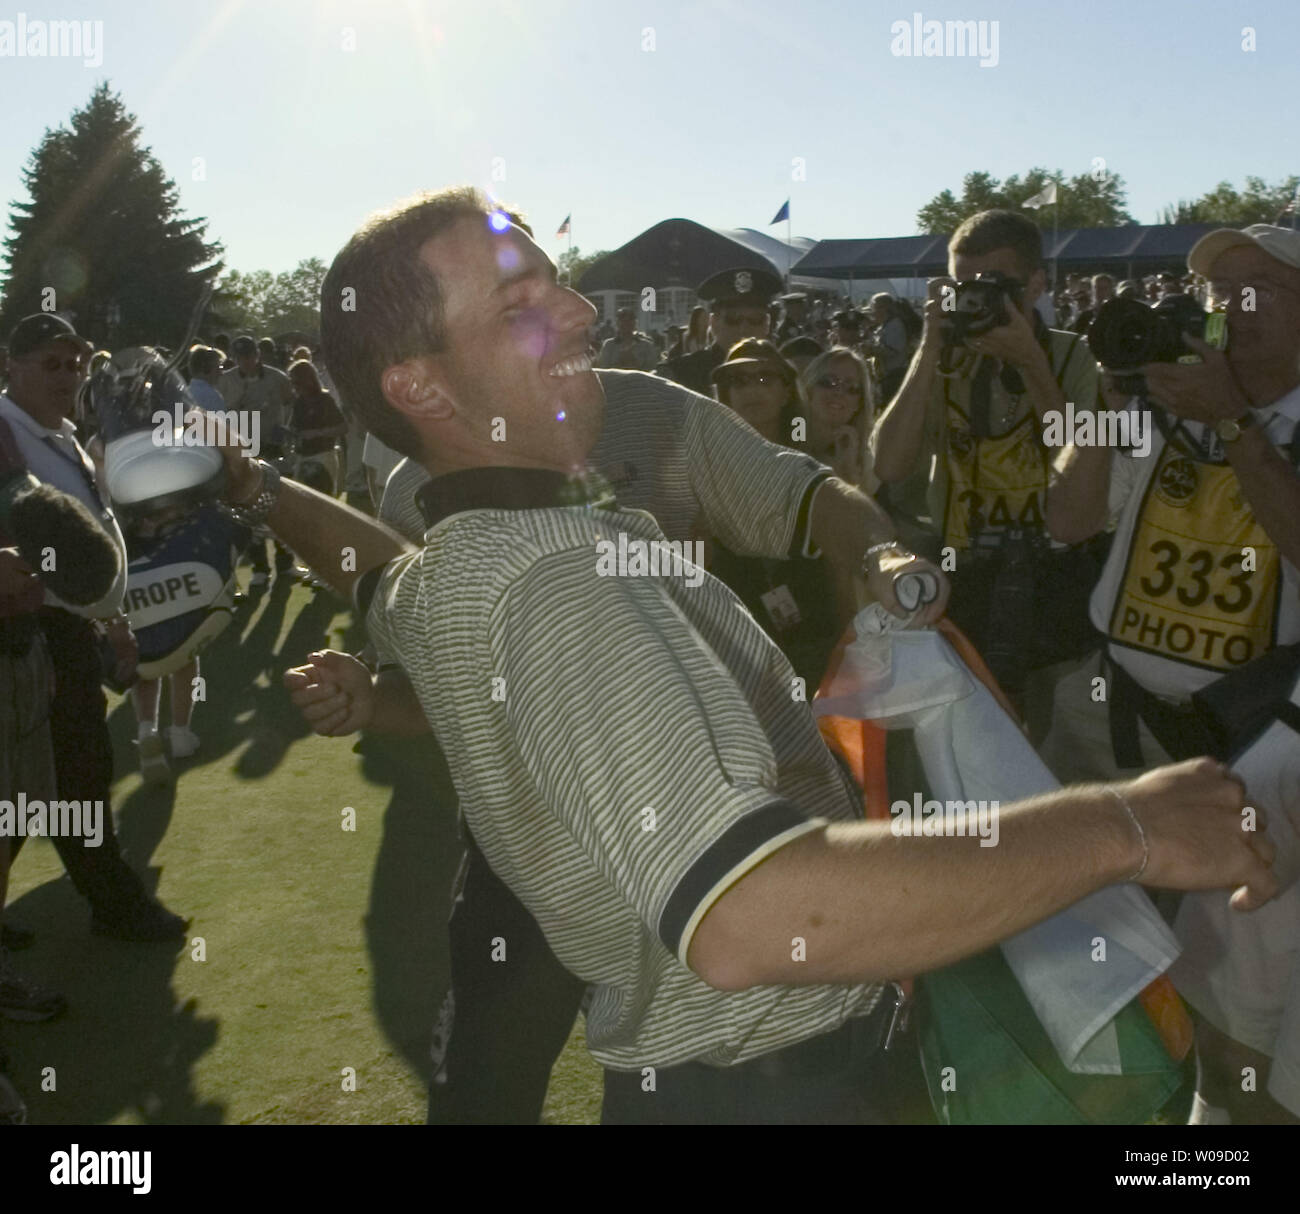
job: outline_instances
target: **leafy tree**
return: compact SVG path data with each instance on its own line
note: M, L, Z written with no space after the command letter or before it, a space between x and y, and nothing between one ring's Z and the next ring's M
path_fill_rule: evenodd
M1057 204L1023 212L1044 227L1075 228L1118 226L1135 222L1124 209L1126 196L1123 178L1107 171L1080 174L1068 180L1059 170L1052 172L1035 166L1022 177L1014 174L1001 181L986 172L978 171L965 175L961 197L945 189L918 211L917 220L919 230L925 233L947 235L970 216L984 210L998 208L1020 210L1025 202L1054 181L1058 189Z
M599 250L590 254L583 254L577 245L559 255L556 261L561 282L570 285L578 284L586 270L596 261L608 255L609 250Z
M47 131L22 172L29 200L12 203L4 249L5 277L0 312L0 332L6 332L22 315L41 310L65 312L91 341L112 347L143 343L176 344L184 335L193 307L220 270L220 245L205 241L206 221L180 215L176 187L148 148L141 146L138 123L106 84L98 85L85 107L73 113L68 125Z
M315 334L319 333L319 307L320 287L328 268L318 257L301 260L294 269L273 275L264 269L245 273L235 270L224 275L218 285L217 323L233 334L246 332L259 337L293 331Z
M1245 179L1245 189L1239 192L1225 180L1197 200L1181 200L1162 209L1160 222L1165 224L1184 223L1218 223L1234 227L1243 227L1251 224L1287 222L1286 218L1300 202L1300 176L1292 175L1271 186L1261 178L1249 176Z

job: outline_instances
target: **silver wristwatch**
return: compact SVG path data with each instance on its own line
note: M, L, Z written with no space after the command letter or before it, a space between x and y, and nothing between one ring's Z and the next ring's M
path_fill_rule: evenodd
M250 528L264 527L267 518L279 495L281 480L280 472L271 464L265 461L258 461L261 467L262 477L261 486L255 499L251 503L239 504L224 502L220 503L220 510L240 524Z

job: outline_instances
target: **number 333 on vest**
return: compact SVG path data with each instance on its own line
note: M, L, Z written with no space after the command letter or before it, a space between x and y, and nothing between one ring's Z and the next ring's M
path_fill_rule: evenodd
M1167 447L1147 489L1108 631L1113 642L1203 668L1229 671L1262 654L1275 644L1280 575L1278 551L1250 511L1232 467L1201 464ZM1245 555L1248 548L1256 554L1252 563Z

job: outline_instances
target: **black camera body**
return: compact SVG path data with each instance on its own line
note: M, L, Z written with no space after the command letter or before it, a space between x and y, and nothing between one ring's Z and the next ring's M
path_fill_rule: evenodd
M1223 348L1225 331L1219 314L1206 313L1194 297L1175 294L1150 307L1134 299L1112 299L1103 304L1089 327L1087 338L1092 354L1112 375L1117 391L1145 396L1145 379L1138 368L1148 363L1174 363L1187 360L1200 361L1183 342L1184 334L1204 340L1217 348Z
M944 345L950 348L960 347L969 337L977 337L1010 322L1010 308L1018 308L1023 294L1023 285L997 271L992 271L972 279L959 282L953 290L952 309L941 307L941 330Z

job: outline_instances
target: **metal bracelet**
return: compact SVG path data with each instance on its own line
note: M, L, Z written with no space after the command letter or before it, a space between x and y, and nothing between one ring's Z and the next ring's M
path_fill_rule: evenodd
M279 494L281 477L277 469L270 463L259 460L262 476L258 493L251 502L243 504L224 502L220 504L220 509L241 525L252 528L263 526Z
M898 539L893 539L871 545L864 553L862 559L862 567L865 573L869 560L881 553L890 550L902 550Z
M1143 856L1142 863L1134 874L1126 880L1130 882L1139 880L1147 868L1150 857L1149 845L1145 831L1135 812L1125 797L1112 787L1108 787L1107 791L1117 800L1127 813L1137 831L1143 850Z

